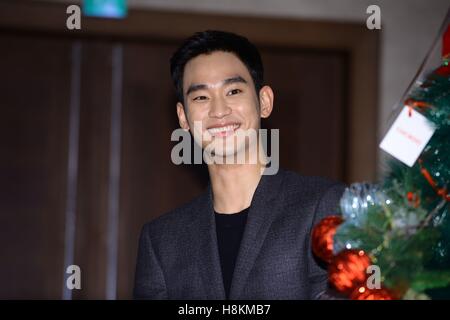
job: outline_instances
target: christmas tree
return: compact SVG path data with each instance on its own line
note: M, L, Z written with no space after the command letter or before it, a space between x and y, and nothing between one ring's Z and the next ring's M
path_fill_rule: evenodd
M417 124L424 117L425 127L430 133L430 137L413 161L408 162L400 156L389 158L387 168L380 184L356 183L347 188L341 199L340 208L342 216L332 216L324 219L314 228L312 236L313 250L316 255L329 263L329 281L337 291L351 299L409 299L450 298L450 64L450 18L448 14L440 33L439 40L442 44L440 64L437 68L426 70L427 63L423 64L422 72L404 96L400 105L402 109L397 121L408 127L404 130L394 124L391 129L394 135L402 135L418 145L424 142L424 137L419 135L420 128L411 127L413 117ZM368 281L372 272L379 275L378 283L375 277L370 284Z

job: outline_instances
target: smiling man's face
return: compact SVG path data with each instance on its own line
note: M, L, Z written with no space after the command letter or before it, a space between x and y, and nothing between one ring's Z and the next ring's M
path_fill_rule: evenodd
M187 63L184 70L183 82L184 108L181 103L177 103L177 112L181 128L190 129L196 142L204 148L208 146L221 151L219 155L228 156L246 149L246 143L240 139L236 139L236 129L246 132L250 129L257 131L260 127L260 118L269 116L272 106L273 95L271 89L265 85L257 95L252 78L248 70L238 57L232 53L219 51L208 54L203 54L194 58ZM234 139L234 144L230 143L230 139Z

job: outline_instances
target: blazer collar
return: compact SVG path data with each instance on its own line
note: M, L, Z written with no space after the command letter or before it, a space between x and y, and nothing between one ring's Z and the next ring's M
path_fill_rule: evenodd
M238 299L245 285L247 279L261 248L270 226L274 219L280 212L279 207L283 202L281 198L282 194L281 186L284 176L284 172L280 169L276 175L262 175L261 179L254 193L248 215L247 223L245 228L237 258L233 275L230 292L230 299ZM201 202L201 208L199 211L199 242L199 252L198 261L205 291L207 295L207 299L226 299L219 257L213 203L213 197L211 185L209 184Z

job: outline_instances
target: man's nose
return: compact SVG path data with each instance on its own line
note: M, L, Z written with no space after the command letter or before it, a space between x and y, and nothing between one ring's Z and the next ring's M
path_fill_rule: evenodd
M219 97L217 97L213 99L209 112L209 117L214 118L223 118L223 117L228 115L231 113L231 109L226 103L223 98Z

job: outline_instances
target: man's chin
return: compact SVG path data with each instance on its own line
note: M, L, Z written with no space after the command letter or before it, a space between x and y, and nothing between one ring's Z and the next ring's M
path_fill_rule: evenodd
M212 160L215 164L245 164L248 159L246 161L245 152L245 148L239 149L238 150L234 149L218 149L214 150L214 149L210 147L212 149L207 149L206 153Z

